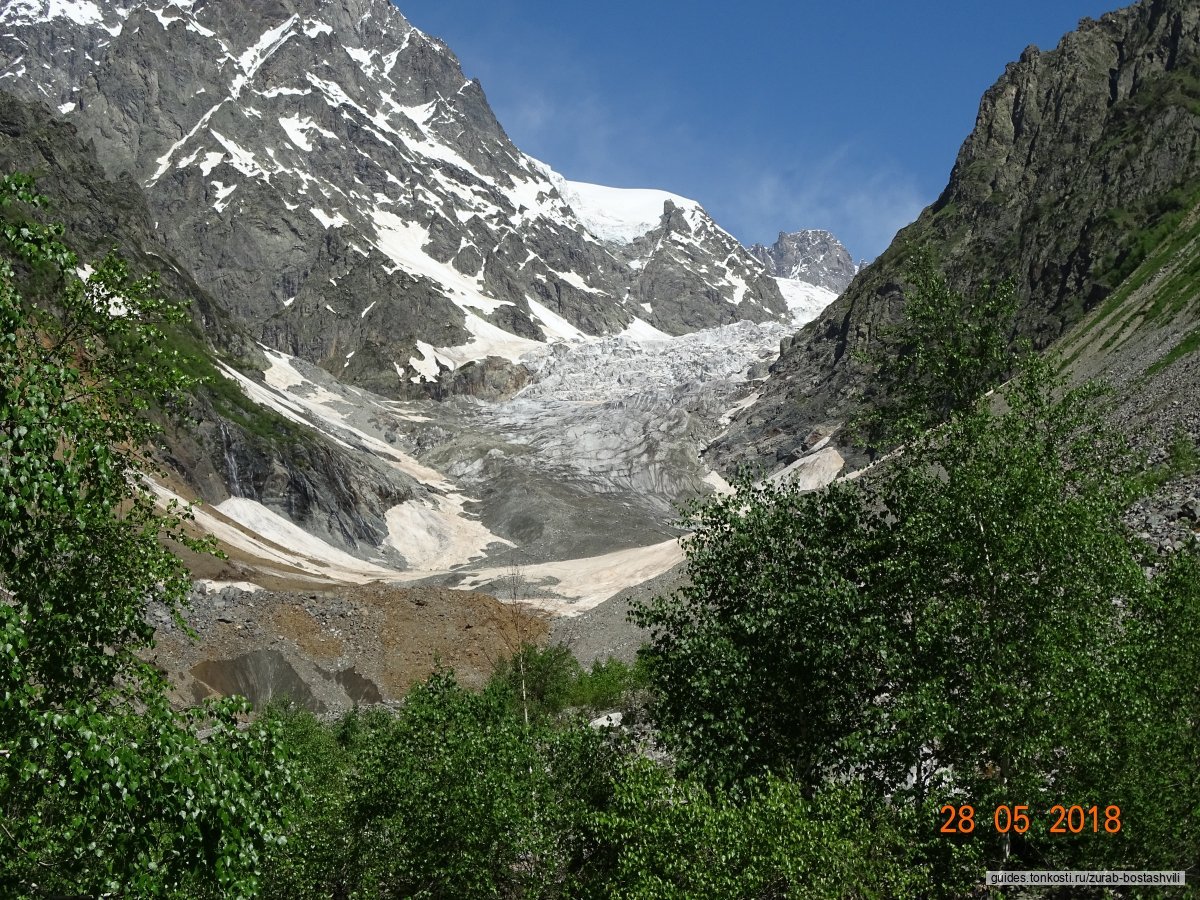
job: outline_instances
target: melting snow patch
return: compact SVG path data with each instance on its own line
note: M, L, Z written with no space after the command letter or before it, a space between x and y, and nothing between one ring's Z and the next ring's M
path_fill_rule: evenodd
M171 17L165 14L165 10L151 10L159 21L163 29L167 30L171 24L181 20L180 16Z
M574 272L560 272L555 270L551 270L555 276L573 286L588 293L603 294L604 291L594 288L587 284L581 276Z
M331 216L323 210L319 208L312 208L309 212L327 229L331 227L340 228L349 221L337 211Z
M373 75L375 67L372 62L375 51L365 50L367 49L344 47L346 53L357 62L360 68L369 76Z
M513 362L519 361L525 354L545 348L544 343L519 337L503 330L472 313L467 312L464 325L472 337L472 342L457 347L443 348L440 352L441 357L449 359L455 368L468 362L482 360L489 356L497 356Z
M232 91L234 98L238 97L245 84L254 77L261 66L292 34L291 29L298 17L292 14L286 21L264 33L255 44L246 50L236 61L242 72L233 80Z
M564 318L531 298L526 298L533 316L540 322L541 329L547 340L561 339L559 340L577 341L586 339L586 335Z
M359 559L315 537L289 520L254 501L247 498L231 498L214 506L217 511L252 535L257 536L285 550L281 560L316 574L338 575L353 580L391 577L395 571Z
M276 87L263 91L257 92L260 97L267 98L273 98L279 96L303 96L311 94L311 88L305 88L301 89L286 87Z
M452 266L440 263L428 256L422 249L429 240L429 232L419 224L408 222L395 214L377 208L370 214L376 229L376 247L398 265L411 274L423 276L441 285L454 303L464 310L470 308L490 313L505 305L512 305L511 301L502 301L484 296L481 278L465 276Z
M386 544L399 551L412 568L424 570L442 570L483 555L488 545L496 543L512 546L510 542L494 534L478 521L467 518L463 511L464 499L460 494L432 498L433 503L413 500L391 508L385 516L389 531Z
M715 493L726 495L732 495L735 491L720 474L715 471L710 471L702 480L713 488Z
M760 392L754 392L739 402L720 417L717 423L723 427L727 426L731 423L733 416L755 404L760 398Z
M208 151L199 166L203 176L208 177L216 166L219 165L224 158L225 154L220 152L212 151ZM190 158L195 159L194 155Z
M77 105L73 102L68 102L66 103L60 104L58 108L60 113L64 115L68 114L74 110Z
M312 148L307 132L315 130L323 136L336 139L336 134L319 127L308 117L302 118L298 116L279 117L279 123L286 133L289 139L300 149L309 152Z
M436 349L424 341L417 341L416 347L422 355L420 359L409 357L409 363L424 381L436 381L440 371L439 363L443 363L450 368L455 368L452 363L440 357Z
M169 168L172 156L203 127L207 124L214 114L226 102L222 100L206 112L191 130L178 141L173 144L157 161L158 167L150 180L154 184ZM206 178L209 172L204 172Z
M365 317L371 310L378 301L372 301L360 314L360 319Z
M237 185L231 185L227 186L219 181L213 181L212 185L215 191L215 195L216 201L213 205L216 211L221 212L227 205L226 200L236 189Z
M201 36L210 38L215 36L215 32L201 25L192 18L189 18L186 26L188 30L200 34ZM202 88L200 92L204 91Z
M7 5L9 7L0 16L0 22L16 22L45 21L57 18L67 18L81 25L90 25L102 23L103 17L100 7L91 0L49 0L45 4L31 0L18 0Z
M621 332L619 336L638 342L670 340L671 336L661 331L638 317L634 317L629 325Z
M534 605L566 616L578 615L592 608L620 591L658 576L684 560L684 554L677 539L655 545L629 549L594 557L528 565L521 570L529 584L537 587L540 593L551 593L567 599L558 601L533 598L529 602ZM470 589L477 588L505 577L506 570L494 568L470 573L460 587Z
M236 169L246 175L253 176L258 176L264 173L257 163L253 154L235 142L215 130L210 129L210 133L226 150L230 158L229 162Z

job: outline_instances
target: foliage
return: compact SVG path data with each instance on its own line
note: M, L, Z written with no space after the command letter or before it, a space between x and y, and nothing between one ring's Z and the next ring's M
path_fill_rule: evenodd
M30 220L31 210L44 205L29 178L8 175L0 183L0 495L0 747L0 881L22 894L61 891L166 894L192 881L248 895L254 889L257 857L274 828L276 754L270 728L238 726L239 705L231 701L179 715L169 709L161 676L139 657L153 637L144 615L148 602L162 603L177 620L191 583L183 564L164 547L164 538L201 551L209 546L184 532L185 513L174 506L162 514L143 477L152 469L141 452L158 432L149 412L169 408L189 386L161 345L162 324L182 318L184 310L156 296L152 279L134 279L114 252L84 279L76 274L76 258L61 242L62 228Z
M873 560L873 539L880 529L862 491L837 485L822 493L805 494L767 482L757 486L743 479L732 496L718 497L692 512L694 532L685 542L690 582L673 596L634 608L634 621L651 629L652 638L646 658L651 680L662 698L653 711L666 740L683 753L682 766L697 769L710 781L730 781L772 770L791 773L806 783L815 783L837 760L839 743L863 727L869 699L882 691L887 652L885 611L860 587Z
M1200 468L1200 453L1191 437L1181 428L1177 428L1173 434L1166 450L1166 456L1162 463L1138 473L1131 482L1135 495L1147 495L1162 485L1182 476L1193 474Z
M737 794L721 789L709 790L696 781L680 780L646 760L638 758L622 768L611 811L598 815L603 840L616 849L616 858L597 896L646 899L691 897L897 898L927 896L927 873L911 860L913 821L903 811L870 802L858 789L832 786L810 799L799 784L773 777L747 782Z
M972 297L951 289L927 247L913 252L906 274L910 287L906 294L903 320L896 326L882 330L879 344L860 358L874 369L870 406L856 427L867 443L877 448L909 441L956 413L970 409L1012 369L1016 358L1011 348L1017 299L1012 282L986 285Z
M497 666L490 681L490 688L507 693L514 708L522 708L527 702L532 717L538 720L553 717L572 707L596 711L615 708L632 692L643 686L646 675L640 666L631 666L616 658L594 661L591 670L584 669L565 646L556 644L541 648L532 644L524 644L512 657L502 660Z
M665 738L709 784L734 784L767 771L796 778L810 791L847 780L921 817L915 839L940 886L961 881L964 851L979 850L991 867L1023 861L1035 868L1145 867L1149 858L1170 869L1195 864L1198 830L1166 842L1167 818L1147 798L1178 792L1167 805L1180 822L1193 822L1199 799L1194 772L1200 741L1194 709L1199 642L1166 638L1194 633L1200 563L1177 561L1162 581L1146 576L1146 549L1126 532L1120 516L1132 493L1130 455L1100 414L1101 392L1091 386L1069 391L1054 376L1054 361L1030 357L999 397L984 397L983 366L936 365L929 354L993 330L986 346L1001 348L995 327L969 318L995 314L987 303L971 310L936 280L909 304L916 314L900 332L905 346L930 350L907 365L918 384L893 392L888 421L899 424L909 442L864 478L806 494L791 486L738 484L736 494L691 510L692 535L686 542L691 583L673 596L635 606L634 619L653 631L647 657ZM973 804L978 811L1021 802L1038 811L1038 827L1022 837L1002 837L990 825L971 838L938 837L936 811L945 802ZM1054 803L1120 805L1154 827L1132 827L1115 840L1103 832L1058 838L1043 820ZM1160 766L1138 747L1161 747L1166 765Z
M313 794L310 806L294 811L292 839L277 851L268 868L269 895L283 897L355 896L381 897L577 896L597 861L597 847L588 816L608 805L617 751L605 735L577 723L527 726L502 691L492 689L476 694L461 688L450 673L439 673L411 690L402 709L394 714L379 710L348 716L334 732L322 732L307 714L294 713L284 720L287 740L297 750L301 782Z

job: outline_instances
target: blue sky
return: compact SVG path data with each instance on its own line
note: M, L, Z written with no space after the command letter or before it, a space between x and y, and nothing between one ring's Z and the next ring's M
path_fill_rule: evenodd
M857 258L872 258L886 247L895 231L936 198L946 182L958 149L973 125L981 95L1029 43L1049 50L1085 16L1098 17L1121 0L1007 0L1003 2L852 0L843 3L794 0L743 0L736 4L706 0L608 0L596 3L553 0L396 0L401 11L419 28L446 41L458 56L468 77L479 78L498 118L518 147L572 179L623 187L659 187L700 201L720 224L744 242L772 242L779 231L823 227L836 233Z

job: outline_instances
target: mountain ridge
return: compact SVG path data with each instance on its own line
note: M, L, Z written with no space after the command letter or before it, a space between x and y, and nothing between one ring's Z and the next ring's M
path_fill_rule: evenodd
M232 312L265 344L322 366L341 379L390 396L403 396L455 369L494 355L515 364L521 353L545 341L650 328L675 335L737 321L787 320L788 310L777 286L743 247L699 208L665 200L647 231L624 242L602 240L562 197L565 179L511 145L477 82L466 78L449 47L417 30L386 0L341 0L323 3L282 0L242 8L192 2L87 3L69 8L49 1L6 3L0 16L9 28L0 41L0 86L50 103L76 122L110 176L131 174L142 183L163 229L201 283L227 297Z
M869 395L869 369L859 361L861 351L877 346L903 309L906 262L922 246L936 248L951 286L967 293L1012 277L1021 307L1015 338L1029 338L1039 349L1055 342L1110 297L1164 236L1153 229L1191 203L1200 179L1200 10L1181 0L1143 0L1097 20L1085 19L1050 52L1028 48L983 95L975 127L963 144L944 192L877 260L857 274L849 288L791 340L771 373L756 404L738 413L729 431L710 448L708 458L722 471L747 465L771 467L792 456L812 428L836 429L848 421ZM865 461L842 430L836 441L855 462Z
M751 253L762 262L773 276L812 284L839 294L848 287L858 269L849 252L832 233L821 229L806 229L794 232L780 231L776 242L769 247L756 243L749 248Z

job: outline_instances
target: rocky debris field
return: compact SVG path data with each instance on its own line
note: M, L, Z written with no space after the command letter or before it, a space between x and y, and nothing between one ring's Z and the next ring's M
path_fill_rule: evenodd
M339 713L360 704L398 702L412 684L428 676L438 664L453 669L464 685L481 687L498 660L510 655L523 641L544 642L548 629L547 620L483 594L438 588L397 588L378 583L315 592L248 590L252 586L198 581L184 617L197 639L184 633L161 606L147 611L157 635L149 659L167 674L179 703L190 703L215 695L242 694L258 707L275 699L286 699L319 713Z

